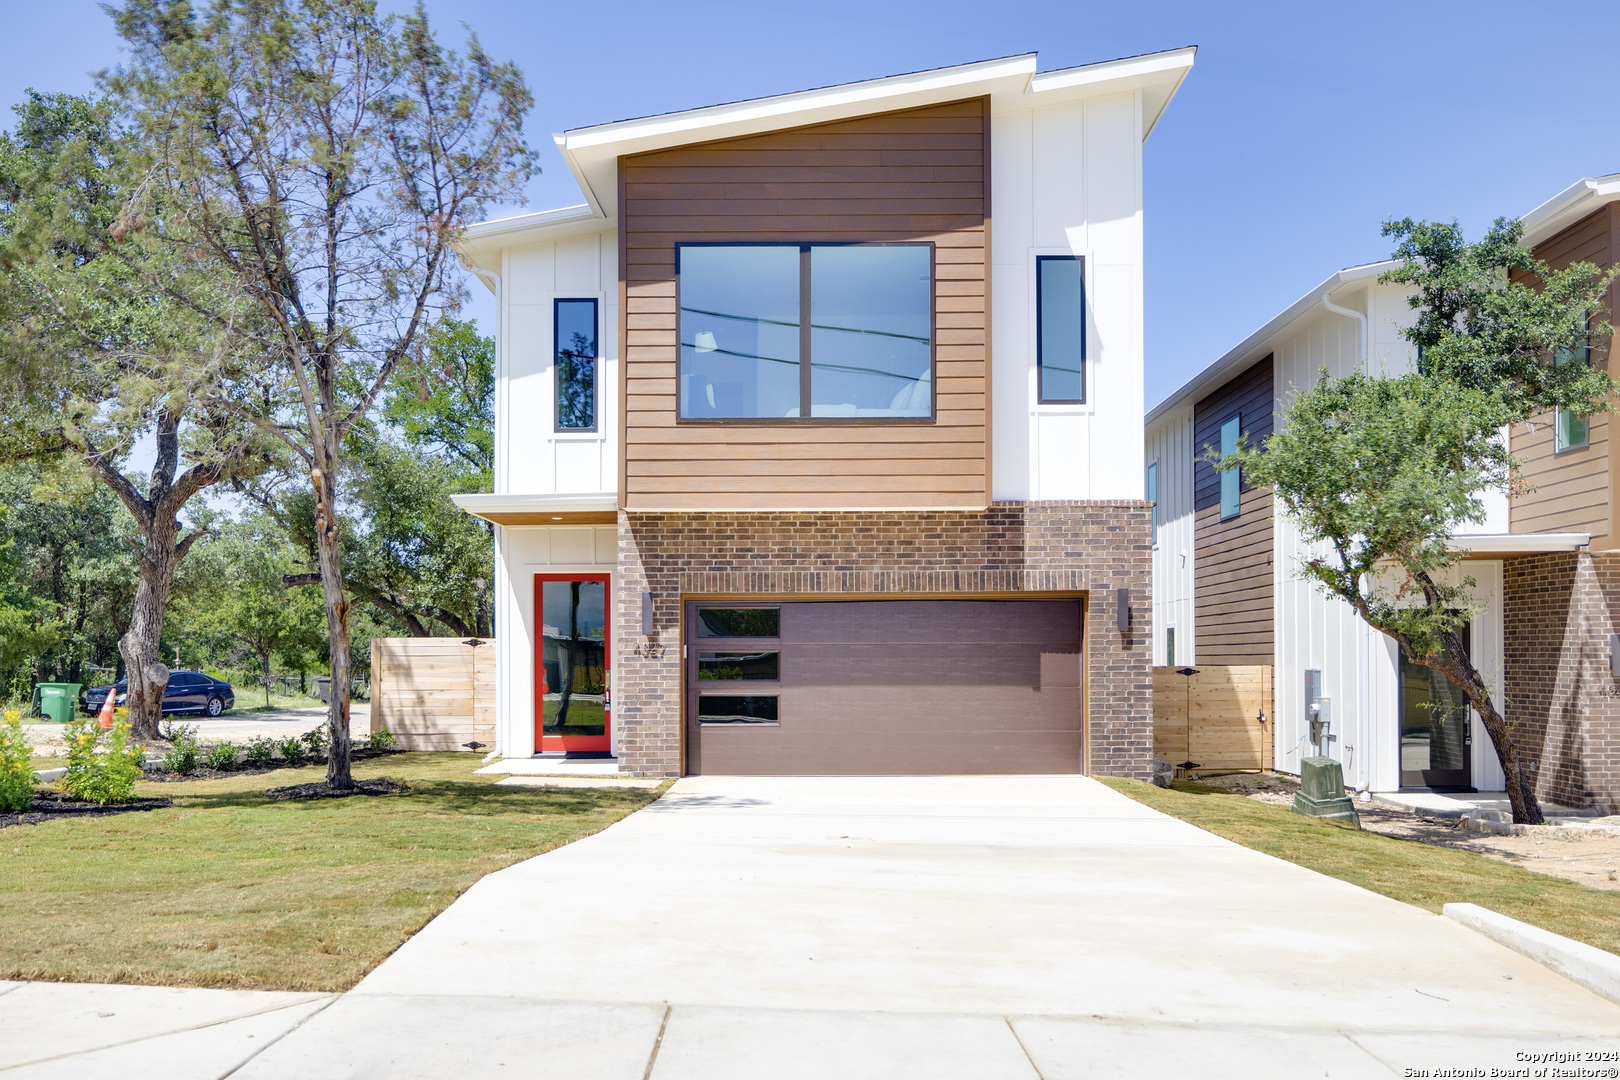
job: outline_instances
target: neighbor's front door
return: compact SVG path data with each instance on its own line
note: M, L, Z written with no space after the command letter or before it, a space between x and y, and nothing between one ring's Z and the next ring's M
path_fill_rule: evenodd
M1438 671L1409 661L1402 652L1400 660L1400 763L1402 788L1422 788L1471 791L1471 753L1470 710L1460 690ZM1464 628L1465 639L1472 629Z
M610 751L611 743L609 575L535 575L536 653L535 657L536 749L540 751Z

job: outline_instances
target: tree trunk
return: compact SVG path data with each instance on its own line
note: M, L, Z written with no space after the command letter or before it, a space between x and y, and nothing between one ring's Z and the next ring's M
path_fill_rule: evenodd
M139 577L129 629L118 641L128 680L126 702L133 741L159 740L163 697L170 671L160 656L161 635L174 572L178 561L178 527L172 516L154 515L153 523L147 531L139 560Z
M333 789L346 790L353 788L349 724L350 686L350 634L348 622L348 606L342 584L340 539L335 509L335 454L327 457L328 471L312 470L316 498L315 517L317 552L329 631L329 737L327 781Z
M1447 634L1445 653L1426 665L1438 670L1463 692L1485 728L1502 766L1514 824L1545 824L1545 819L1536 796L1534 780L1522 761L1507 721L1497 709L1483 680L1468 655L1460 634ZM1416 658L1418 663L1425 663L1425 658Z
M261 680L265 692L267 709L271 704L270 687L270 654L268 649L260 655L262 675Z

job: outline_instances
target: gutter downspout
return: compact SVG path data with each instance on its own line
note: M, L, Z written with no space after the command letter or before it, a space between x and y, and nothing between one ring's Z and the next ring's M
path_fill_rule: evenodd
M1358 797L1364 797L1371 787L1371 766L1369 749L1373 711L1371 701L1371 651L1370 646L1371 628L1362 619L1356 619L1359 624L1358 658L1359 676L1358 729L1356 737L1354 772L1360 782L1355 787ZM1323 307L1332 313L1355 319L1358 325L1358 339L1357 366L1365 374L1368 364L1368 319L1365 314L1333 303L1329 298L1330 290L1325 290L1320 298ZM1371 289L1369 285L1368 294L1370 308Z

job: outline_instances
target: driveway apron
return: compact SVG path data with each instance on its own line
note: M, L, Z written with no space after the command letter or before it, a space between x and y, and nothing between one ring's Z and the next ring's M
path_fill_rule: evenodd
M484 878L349 993L233 1074L242 1077L425 1077L506 1072L555 1078L903 1077L1294 1076L1402 1076L1407 1070L1518 1067L1527 1053L1620 1050L1620 1007L1454 922L1239 846L1142 806L1085 777L685 778L657 803L598 834Z

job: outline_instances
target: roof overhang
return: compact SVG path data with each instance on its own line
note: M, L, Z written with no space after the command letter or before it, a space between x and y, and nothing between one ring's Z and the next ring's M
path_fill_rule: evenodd
M616 227L618 162L621 157L693 144L734 138L977 97L990 97L993 112L1142 90L1143 94L1143 138L1150 134L1194 64L1195 46L1036 74L1037 55L1032 53L574 129L553 137L586 199L584 205L484 222L467 228L458 247L467 263L492 272L491 258L501 247Z
M1576 551L1590 543L1590 535L1585 533L1508 533L1504 534L1466 534L1453 536L1448 543L1449 550L1465 552L1469 558L1491 559L1517 556Z
M1322 311L1321 300L1347 285L1374 282L1382 274L1401 265L1397 260L1388 260L1339 270L1309 291L1198 374L1147 413L1145 423L1151 424L1173 409L1192 404L1263 357L1271 347L1271 339L1293 322L1309 314Z
M472 515L502 526L541 525L595 525L616 524L618 499L614 492L579 494L458 494L450 496L458 507Z
M1620 173L1599 177L1583 178L1523 216L1521 220L1524 227L1522 243L1532 248L1609 203L1620 199Z

